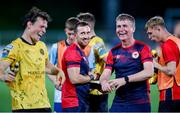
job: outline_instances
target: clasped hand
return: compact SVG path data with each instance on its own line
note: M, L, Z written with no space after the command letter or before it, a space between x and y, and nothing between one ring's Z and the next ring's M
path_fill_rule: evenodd
M107 81L104 81L101 83L102 89L104 92L111 92L118 89L120 87L124 85L125 85L125 81L124 78L119 78L111 80Z
M61 90L62 85L65 81L66 78L65 77L64 73L60 71L59 72L56 77L56 79L54 83L55 86L57 90Z

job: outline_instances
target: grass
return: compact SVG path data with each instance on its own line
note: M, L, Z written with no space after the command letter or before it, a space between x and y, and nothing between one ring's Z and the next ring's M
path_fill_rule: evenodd
M156 113L158 112L159 94L158 90L157 85L151 85L150 89L151 93L150 91L151 105L151 112ZM115 92L111 92L113 93L109 94L108 103L108 107L110 108L112 104L113 99L115 94ZM112 79L115 77L114 74L111 76L111 80Z
M11 112L11 98L9 89L6 85L5 83L1 82L0 83L0 112ZM151 85L151 106L152 104L151 111L153 112L157 112L158 106L158 98L159 94L157 89L157 85ZM54 87L50 80L46 79L46 85L48 93L48 96L53 110L54 91ZM108 102L109 100L108 104L110 104L108 105L110 109L110 106L111 106L114 95L114 91L113 93L109 94L109 99ZM112 78L114 77L113 75Z
M11 112L11 99L10 92L8 87L5 83L1 82L0 83L0 112ZM48 92L48 96L53 110L54 91L54 87L51 81L47 79L47 76L46 79L46 87Z

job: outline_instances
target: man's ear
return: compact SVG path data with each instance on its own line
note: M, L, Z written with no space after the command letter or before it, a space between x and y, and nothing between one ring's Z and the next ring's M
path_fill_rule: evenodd
M136 29L134 25L133 30L134 33Z
M67 36L67 28L65 28L64 31Z
M28 21L27 23L27 27L28 29L32 26L32 22Z
M64 30L65 34L66 32L66 27Z

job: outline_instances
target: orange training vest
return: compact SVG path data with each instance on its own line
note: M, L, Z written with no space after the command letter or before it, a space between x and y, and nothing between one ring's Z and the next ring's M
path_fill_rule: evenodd
M65 40L61 40L63 41L58 42L57 46L58 48L58 65L57 63L58 68L61 68L62 70L62 58L65 51L67 47L65 43Z
M173 76L169 76L164 73L160 71L158 73L158 86L159 90L167 89L172 87L174 83L174 79L179 87L180 85L180 63L179 63L176 68L176 74ZM175 42L179 49L180 52L180 39L177 38L173 36L171 36L167 38L171 40L174 42ZM162 54L162 50L161 52L160 59L159 58L159 62L163 67L165 64L165 62Z

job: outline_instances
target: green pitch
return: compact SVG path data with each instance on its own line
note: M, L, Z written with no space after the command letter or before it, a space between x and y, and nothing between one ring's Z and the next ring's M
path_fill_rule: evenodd
M11 98L9 89L5 83L1 82L0 83L0 112L11 112ZM54 91L54 87L51 81L46 77L46 87L48 92L48 96L53 110Z
M151 85L150 89L151 93L150 91L151 105L151 112L156 113L158 112L158 107L159 97L159 93L157 87L157 85ZM113 92L109 95L108 102L108 107L110 108L112 103L115 92ZM114 74L111 76L111 80L112 79L115 77Z
M11 98L10 94L9 89L6 85L5 83L1 82L0 83L0 112L11 112ZM157 112L158 106L158 98L159 94L157 90L157 86L156 85L152 85L151 88L151 100L152 108L151 106L152 112ZM53 106L54 92L54 87L50 80L46 79L46 85L48 93L48 94L52 108L53 110ZM108 101L109 107L111 106L114 95L114 91L113 93L109 94L109 103Z

